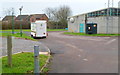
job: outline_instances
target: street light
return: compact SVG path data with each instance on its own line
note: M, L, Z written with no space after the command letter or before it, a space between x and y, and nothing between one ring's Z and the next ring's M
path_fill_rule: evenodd
M22 22L21 24L22 21L21 16L21 12L23 7L22 5L20 9L19 7L20 13L20 35L22 38Z
M14 13L14 9L12 7L12 34L14 34L14 15L13 17Z

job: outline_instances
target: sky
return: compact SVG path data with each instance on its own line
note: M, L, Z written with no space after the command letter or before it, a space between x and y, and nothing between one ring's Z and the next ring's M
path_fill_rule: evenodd
M16 16L19 15L20 12L19 9L22 5L23 6L22 13L23 15L38 14L44 14L45 12L44 13L45 8L49 8L47 7L53 8L58 7L64 5L66 5L70 7L72 11L72 16L75 15L76 15L89 12L105 8L107 7L107 4L108 0L1 0L0 5L0 14L1 20L5 15L4 11L8 9L13 8L15 9L15 14ZM118 3L120 0L114 0L114 7L118 7ZM112 6L112 0L110 0L110 6Z

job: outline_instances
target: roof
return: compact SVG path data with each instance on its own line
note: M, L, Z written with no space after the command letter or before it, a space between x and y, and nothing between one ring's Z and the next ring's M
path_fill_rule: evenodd
M12 16L6 16L1 20L4 21L12 20ZM14 18L16 17L14 16L13 16Z
M79 14L74 16L70 16L67 18L74 17L87 14L90 13L100 11L113 8L114 9L118 9L120 8L111 7L110 8L106 8L94 11L92 11L87 13Z
M25 19L30 15L18 15L16 18L16 20L20 20Z
M34 16L36 18L41 18L45 16L48 18L46 15L47 14L33 14L30 16Z

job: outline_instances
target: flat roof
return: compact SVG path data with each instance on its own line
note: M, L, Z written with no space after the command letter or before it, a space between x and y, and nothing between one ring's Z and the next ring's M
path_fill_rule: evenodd
M109 8L105 8L94 11L92 11L87 13L79 14L74 16L70 16L67 18L76 17L81 15L85 15L89 13L100 11L107 9L112 9L110 8L114 9L120 9L120 8L113 7L109 7Z

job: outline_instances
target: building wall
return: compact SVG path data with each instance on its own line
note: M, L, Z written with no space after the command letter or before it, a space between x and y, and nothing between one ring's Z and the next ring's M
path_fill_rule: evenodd
M85 15L79 15L79 16L75 16L75 17L73 17L75 20L74 23L71 23L70 20L68 21L68 30L69 32L80 32L80 24L84 24L84 32L85 32ZM70 19L70 18L69 18Z
M120 15L118 18L118 26L119 28L117 29L120 29ZM118 8L120 8L120 0L118 3ZM118 30L118 31L120 35L120 30Z
M97 23L98 28L97 26L97 32L100 33L111 33L109 34L114 33L118 33L118 17L117 16L115 17L108 17L108 19L107 21L107 17L103 17L105 16L101 17L89 18L88 19L88 24L90 22ZM108 25L107 23L108 22Z
M117 18L120 18L120 17L115 16L111 17L110 18L109 16L107 21L107 17L103 16L100 17L95 17L87 18L87 23L93 23L91 22L96 23L97 23L97 33L105 33L103 34L107 33L112 34L112 33L117 34L118 32L118 19L120 23L120 19ZM74 23L71 23L69 19L68 24L68 31L71 32L80 32L80 25L81 23L84 24L84 34L85 32L85 27L86 29L85 24L85 15L78 15L80 16L76 16L72 17L76 20L75 21ZM107 24L108 21L108 26Z

